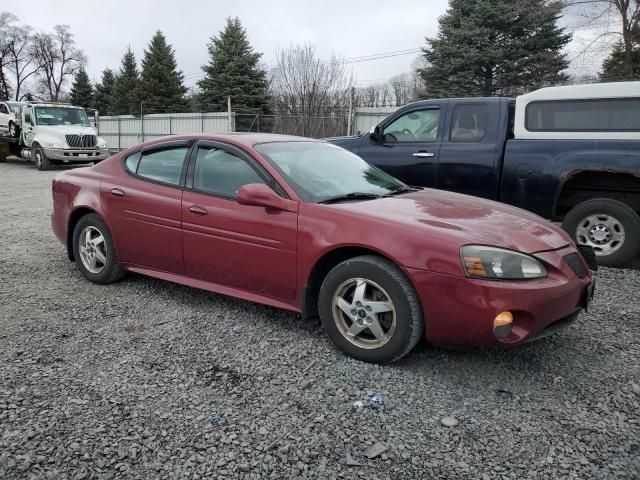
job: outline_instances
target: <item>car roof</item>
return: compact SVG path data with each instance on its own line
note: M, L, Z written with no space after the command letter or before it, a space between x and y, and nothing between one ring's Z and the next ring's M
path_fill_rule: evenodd
M151 145L170 141L189 140L193 139L207 141L216 141L228 143L246 147L252 147L255 145L263 143L286 142L298 142L302 141L313 142L321 142L321 140L311 138L289 135L261 133L229 132L231 133L210 134L176 135L165 136L144 144L145 145Z

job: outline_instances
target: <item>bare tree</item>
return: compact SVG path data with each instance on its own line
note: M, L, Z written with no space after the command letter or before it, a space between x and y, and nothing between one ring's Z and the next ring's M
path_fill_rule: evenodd
M37 60L38 70L37 74L42 92L49 101L59 101L63 92L63 88L68 80L74 76L76 72L86 64L86 58L83 52L76 47L75 41L68 25L55 25L53 33L39 33L34 36L33 42L35 55Z
M381 83L372 85L364 87L358 88L356 92L355 105L362 107L383 107L392 105L393 95L388 85L386 84Z
M21 95L23 85L27 80L38 72L39 67L33 41L34 39L32 32L31 27L25 25L21 26L16 25L10 28L8 35L7 51L8 69L13 74L14 86L14 97L16 101L24 99L25 94Z
M8 12L0 12L0 99L9 99L11 95L11 88L7 76L7 69L9 62L8 52L9 46L9 33L15 22L18 20L16 16Z
M353 78L343 62L334 55L327 61L323 61L316 56L316 47L311 45L297 46L277 51L276 56L277 66L271 72L270 89L278 110L282 113L300 114L307 117L317 116L337 108L344 108L348 102L349 89L353 82Z
M634 40L638 35L640 28L640 0L563 0L564 8L566 13L579 16L586 20L583 26L600 26L605 27L604 31L591 40L576 57L585 53L600 39L608 37L619 37L624 53L624 68L631 79L633 72L633 58ZM613 27L610 21L612 17L615 21Z

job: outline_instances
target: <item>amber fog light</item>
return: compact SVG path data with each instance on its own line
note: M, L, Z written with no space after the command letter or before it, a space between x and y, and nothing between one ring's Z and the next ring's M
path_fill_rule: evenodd
M493 324L493 331L495 338L502 339L508 336L511 331L513 323L513 314L508 311L499 313L494 319Z

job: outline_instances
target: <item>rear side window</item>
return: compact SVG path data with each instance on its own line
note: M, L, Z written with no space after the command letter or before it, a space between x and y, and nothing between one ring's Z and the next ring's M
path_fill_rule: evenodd
M221 149L211 147L211 148L199 148L195 164L193 182L193 189L226 197L235 198L240 187L247 184L258 183L266 183L253 167L243 159Z
M125 161L125 167L131 172L141 177L151 180L174 185L179 185L182 170L185 157L188 150L186 146L180 146L151 151L142 154L138 153L129 156Z
M480 142L486 135L489 113L487 104L461 104L454 107L451 124L450 142Z
M608 131L613 132L640 131L640 98L621 98L613 99L573 100L532 102L527 105L525 124L527 130L535 131L590 132L597 132Z

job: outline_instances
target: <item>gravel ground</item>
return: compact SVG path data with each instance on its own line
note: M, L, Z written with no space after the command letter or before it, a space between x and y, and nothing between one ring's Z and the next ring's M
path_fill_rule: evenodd
M136 275L104 288L83 280L50 230L50 180L56 172L40 172L17 160L0 166L0 478L68 479L157 478L344 478L377 479L423 478L472 479L640 478L640 270L601 270L593 309L571 328L551 338L508 351L476 349L457 350L421 345L401 362L383 368L349 359L334 349L316 321L303 322L293 314ZM369 398L377 392L383 396L383 405L372 405Z

